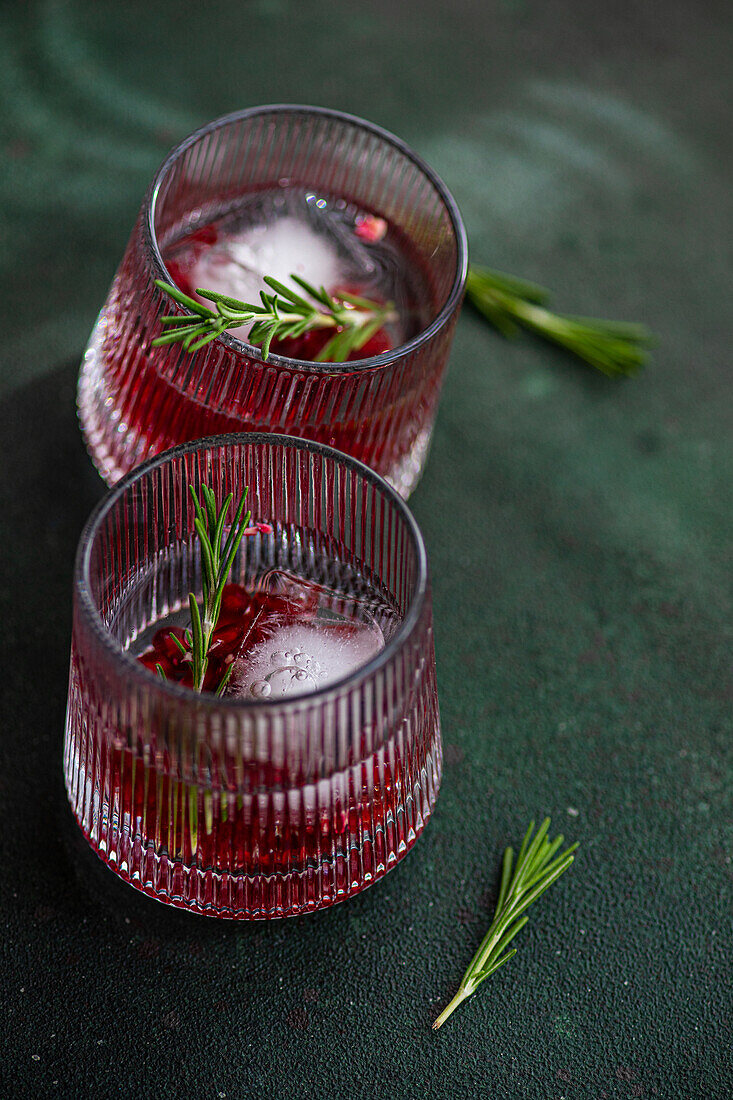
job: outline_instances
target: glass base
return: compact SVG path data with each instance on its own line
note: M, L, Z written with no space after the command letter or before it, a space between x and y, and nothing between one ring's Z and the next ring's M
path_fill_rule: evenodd
M335 811L310 823L311 827L288 834L288 823L277 822L273 809L279 795L269 794L266 807L255 797L230 827L230 833L241 828L240 844L249 850L251 866L230 871L215 866L231 856L231 839L226 852L213 852L212 865L202 866L206 837L193 838L188 859L172 857L160 841L162 834L183 851L200 826L196 805L212 805L210 792L174 790L178 785L141 767L135 784L135 768L121 764L95 784L85 781L84 771L67 759L66 784L70 803L80 829L93 850L114 873L141 892L158 901L202 915L231 920L262 920L296 916L326 908L357 894L380 879L410 851L431 817L441 778L440 740L437 734L432 749L424 759L420 779L408 796L397 795ZM148 822L159 841L144 836L134 811L148 798L151 786L167 790L165 814L158 812L157 821ZM116 773L119 783L113 805L102 801L98 792L115 785L111 777ZM334 786L353 790L353 776L328 782L331 796ZM255 863L281 867L269 873L255 870ZM274 837L282 842L277 850L266 846ZM107 754L110 765L116 753ZM210 844L216 849L216 836Z
M344 873L330 866L289 875L274 875L262 878L248 877L239 878L212 870L204 871L156 854L153 849L144 849L140 840L128 847L128 857L117 860L94 844L76 819L96 856L121 879L151 899L202 916L241 921L278 919L303 915L333 906L361 892L378 881L411 851L430 818L426 817L418 829L409 836L390 863L376 866L374 872L340 887L335 884Z

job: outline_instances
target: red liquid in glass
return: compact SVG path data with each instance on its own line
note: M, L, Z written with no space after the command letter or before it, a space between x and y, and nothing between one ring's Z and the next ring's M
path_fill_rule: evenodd
M201 281L195 278L197 265L204 253L218 243L222 232L215 222L194 231L177 242L170 252L165 254L166 265L174 283L188 295L197 298L205 304L212 306L196 293ZM272 341L269 353L299 360L313 361L337 329L319 329L304 333L301 337ZM378 355L395 347L395 338L385 329L380 329L359 349L350 353L346 361L356 361ZM343 291L354 295L367 297L371 291L368 283L352 282L326 287L331 294ZM234 286L229 292L234 296L242 296L248 301L260 302L254 294L246 294L247 288ZM208 285L200 289L220 290L219 286ZM383 304L385 299L378 296L371 299Z
M322 667L316 656L307 664L307 652L298 652L293 662L289 653L284 665L292 666L293 676L269 676L274 684L274 697L325 685L353 671L383 647L384 637L378 624L357 601L339 595L314 583L279 570L270 570L252 591L235 582L225 586L217 625L212 636L203 688L204 692L216 692L231 664L245 672L248 666L248 656L259 651L266 641L277 651L287 645L301 651L314 643L332 653L338 667ZM179 625L167 625L156 630L149 645L137 659L152 672L184 687L192 688L192 664L189 641L190 631ZM245 694L234 675L225 694L239 696ZM253 692L257 699L269 697L273 690L266 687L264 692ZM301 638L300 646L277 639ZM392 613L384 607L381 618L392 618ZM311 665L317 669L315 677L308 672Z
M245 648L259 645L276 625L296 613L294 602L285 595L278 595L266 591L248 592L242 585L230 584L224 588L220 615L208 653L208 662L203 691L215 692L227 670ZM144 666L159 675L163 674L166 680L192 688L192 667L186 629L179 626L167 626L157 630L152 639L152 645L137 658ZM182 653L181 646L187 651Z
M141 341L134 315L138 302L129 289L139 283L139 256L134 242L126 255L84 368L80 397L82 419L90 448L105 477L112 482L136 463L175 444L210 435L246 431L274 431L324 442L360 459L390 480L402 493L409 493L423 464L437 404L445 354L434 345L425 361L419 351L393 364L352 371L318 366L308 370L277 364L275 355L312 362L334 330L308 332L298 339L273 342L268 363L215 342L210 359L187 354L180 346L152 348L149 341L162 331L154 320L146 322ZM438 310L427 280L402 234L389 226L383 240L373 243L358 234L363 218L371 217L338 200L345 209L339 231L350 231L361 248L386 258L377 275L360 278L357 264L346 265L344 281L328 290L345 290L376 300L395 301L401 320L398 326L376 332L364 347L348 357L355 362L401 345L424 329ZM196 262L227 239L229 216L170 236L161 249L171 277L186 293L193 294ZM438 340L447 347L453 332L450 325Z
M299 787L295 800L287 795L292 783L285 761L266 758L246 763L238 776L238 790L228 788L225 776L212 773L206 782L207 753L202 749L200 781L189 784L175 775L174 765L148 766L129 748L104 747L117 791L114 803L127 808L120 830L109 845L118 853L117 871L145 892L188 908L236 916L240 909L263 917L320 907L357 892L385 873L394 855L411 847L419 832L402 809L406 791L403 757L398 745L381 746L376 752L369 743L370 731L365 729L361 749L347 771L326 781L326 796L316 785ZM234 583L227 585L215 634L206 686L214 690L229 663L288 625L315 623L325 604L344 609L337 595L319 585L274 569L255 591ZM189 665L169 635L184 639L182 627L158 627L139 660L153 672L159 663L171 681L190 686ZM354 601L345 598L353 613L324 623L328 633L376 629L369 612L358 612L366 621L358 622L353 616ZM376 610L386 628L394 613L383 605ZM237 774L237 746L231 745L231 774Z

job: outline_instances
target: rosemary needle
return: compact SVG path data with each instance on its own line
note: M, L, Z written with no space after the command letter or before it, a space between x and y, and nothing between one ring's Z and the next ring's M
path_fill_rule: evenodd
M433 1024L433 1029L439 1028L465 999L471 996L482 982L513 957L517 949L506 950L511 942L528 920L525 911L572 863L577 842L557 856L564 839L561 835L551 842L547 836L551 819L545 818L533 840L535 821L531 822L523 840L515 865L513 849L509 846L504 852L498 898L493 920L462 980L457 993Z

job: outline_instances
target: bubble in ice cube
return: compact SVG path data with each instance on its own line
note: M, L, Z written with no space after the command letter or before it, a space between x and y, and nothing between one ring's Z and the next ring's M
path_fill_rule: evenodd
M311 622L279 627L266 639L255 646L235 662L229 694L240 697L262 699L275 699L294 694L309 693L348 676L378 653L384 646L383 635L375 623L366 623L315 619Z

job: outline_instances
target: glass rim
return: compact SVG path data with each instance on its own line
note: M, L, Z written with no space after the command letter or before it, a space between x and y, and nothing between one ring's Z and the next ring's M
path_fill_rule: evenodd
M449 321L463 294L468 270L468 244L465 225L455 200L440 176L404 141L387 130L358 116L334 109L300 104L271 104L242 109L217 118L188 135L170 151L156 172L144 199L145 216L144 221L145 239L157 277L176 285L161 256L154 225L158 196L166 173L187 149L211 133L236 121L262 114L297 113L337 119L369 131L401 152L428 178L435 188L449 215L456 242L456 270L451 290L433 321L414 337L395 348L375 356L343 363L316 363L271 353L265 362L261 349L224 331L212 343L220 342L236 353L264 363L295 371L323 374L338 374L383 369L410 354L432 339Z
M377 473L360 461L332 447L300 437L264 432L213 435L182 444L161 453L136 467L107 492L94 508L82 529L76 553L74 572L74 587L79 612L111 662L118 665L150 691L156 691L173 701L190 703L192 708L233 713L282 713L337 697L354 685L370 678L389 663L403 648L420 622L427 598L429 573L425 543L417 522L401 496ZM417 574L414 593L411 598L405 616L394 635L378 653L347 675L311 692L294 693L278 700L220 697L208 692L198 693L163 679L148 669L113 639L91 595L90 567L92 546L103 521L124 494L152 470L184 455L216 447L259 443L278 444L336 459L339 464L353 470L377 488L399 512L406 526L416 552Z

